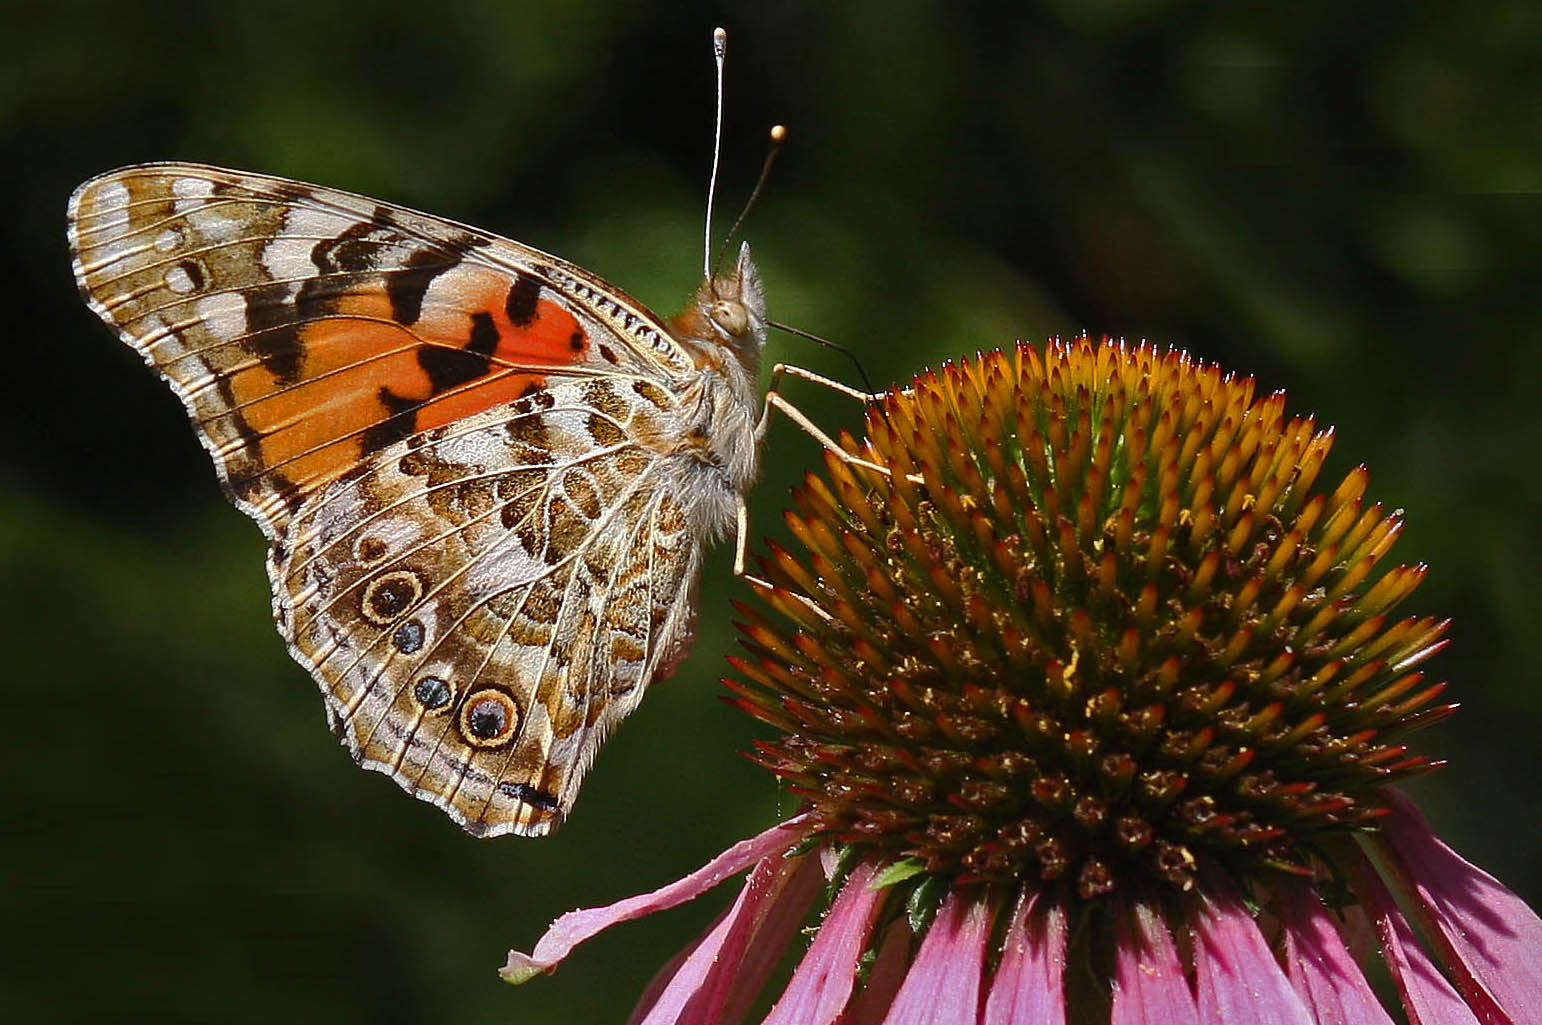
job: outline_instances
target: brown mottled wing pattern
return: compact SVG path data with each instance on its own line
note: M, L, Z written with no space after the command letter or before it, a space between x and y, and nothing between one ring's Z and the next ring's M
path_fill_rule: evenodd
M276 614L295 651L327 686L333 716L359 760L438 804L474 834L542 834L565 816L601 740L634 707L683 636L700 550L674 497L656 480L656 458L629 440L658 410L606 381L561 384L526 401L513 416L486 413L399 444L373 466L330 491L326 502L302 510L292 529L293 549L272 561Z
M474 834L544 833L565 815L598 744L687 640L699 543L661 477L659 450L638 444L680 431L668 382L691 367L690 357L650 312L609 285L549 255L478 230L335 190L193 164L128 167L85 183L70 200L70 240L82 295L180 395L233 500L270 535L275 614L293 653L318 678L335 724L358 759L440 806Z

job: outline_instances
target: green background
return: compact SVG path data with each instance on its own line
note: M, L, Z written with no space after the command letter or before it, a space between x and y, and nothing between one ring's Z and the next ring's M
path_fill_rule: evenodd
M4 643L3 845L0 849L0 1020L337 1023L617 1022L655 968L722 907L726 892L600 937L552 977L511 990L493 975L511 944L527 949L555 914L661 885L789 809L766 776L738 756L756 730L718 700L738 585L721 550L707 564L696 652L605 748L569 826L547 840L476 841L384 779L357 771L326 730L319 700L270 627L259 531L223 502L177 403L75 298L64 242L64 199L83 178L125 162L187 158L324 182L476 223L577 260L667 313L695 286L710 129L709 28L727 24L731 38L722 215L729 220L757 172L767 125L787 121L792 139L748 225L775 317L845 342L881 383L958 354L1082 328L1175 344L1290 393L1290 406L1338 427L1331 477L1367 462L1375 496L1410 513L1396 558L1434 567L1406 610L1455 617L1452 647L1429 667L1466 709L1416 745L1455 764L1414 787L1442 834L1535 902L1542 896L1536 636L1542 210L1542 10L1531 0L1429 4L1396 0L1268 5L1078 2L992 7L908 2L684 4L438 2L7 4L0 8L0 233L9 314L3 380L14 410L0 450L0 643ZM778 534L786 490L817 457L809 440L779 425L753 503L756 535ZM769 355L850 377L838 357L778 335ZM792 394L824 424L854 424L851 407L795 385Z

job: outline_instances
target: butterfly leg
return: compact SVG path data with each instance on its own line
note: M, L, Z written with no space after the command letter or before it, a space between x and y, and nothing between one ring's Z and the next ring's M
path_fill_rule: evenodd
M736 534L733 572L736 577L746 577L748 530L748 508L744 497L741 493L737 496L736 511Z
M871 403L879 401L885 396L881 393L866 393L835 380L796 365L777 363L772 370L769 390L775 392L782 377L789 376L808 381L845 395L864 403Z

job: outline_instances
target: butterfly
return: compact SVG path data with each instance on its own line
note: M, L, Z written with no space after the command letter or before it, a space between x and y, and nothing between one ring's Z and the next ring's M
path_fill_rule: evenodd
M757 379L767 326L762 286L746 245L729 271L707 275L682 314L665 321L612 285L557 257L465 225L333 189L209 166L169 163L124 167L85 182L69 200L69 237L75 274L85 300L180 397L230 499L266 533L274 617L293 657L317 679L333 726L358 762L437 805L473 835L544 835L567 816L601 741L684 656L692 636L702 549L737 526L743 571L744 495L756 475L765 409Z

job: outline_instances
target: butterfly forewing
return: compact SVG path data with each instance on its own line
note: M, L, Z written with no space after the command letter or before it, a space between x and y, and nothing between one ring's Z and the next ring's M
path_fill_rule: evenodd
M478 834L543 833L566 814L601 739L636 703L651 678L670 669L689 639L694 581L705 531L693 491L699 477L732 492L703 441L702 415L722 415L696 384L688 411L681 392L699 357L634 299L558 258L468 227L335 190L200 165L128 167L85 183L70 201L70 236L78 282L89 303L180 395L232 498L269 533L275 615L294 655L321 683L334 724L362 764L386 772Z
M607 325L615 310L556 290L540 274L577 282L573 269L544 254L460 225L333 190L191 165L153 165L117 171L85 184L71 203L77 276L93 308L118 329L181 394L233 496L266 527L278 526L304 496L341 476L391 442L511 400L543 386L550 374L621 371L657 377L682 357L640 332L618 336ZM653 324L646 312L627 311L628 319Z

